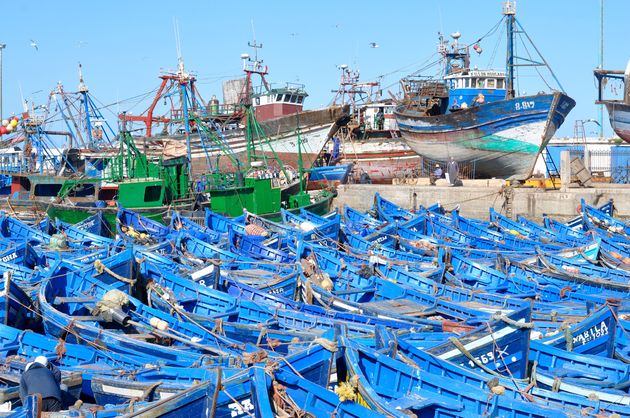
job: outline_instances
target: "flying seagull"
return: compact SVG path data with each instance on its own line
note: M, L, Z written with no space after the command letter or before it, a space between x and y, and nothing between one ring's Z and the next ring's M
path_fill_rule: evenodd
M375 42L370 42L369 44L371 48L379 48L379 45Z
M37 42L32 39L30 41L30 46L34 48L35 48L36 51L38 51L38 46Z

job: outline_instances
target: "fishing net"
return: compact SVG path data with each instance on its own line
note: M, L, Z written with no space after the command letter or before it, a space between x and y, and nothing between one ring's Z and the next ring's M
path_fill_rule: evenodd
M115 310L120 310L129 303L129 299L126 294L116 289L112 289L105 293L100 301L97 302L95 307L92 312L96 316L101 316L105 321L113 321L113 315Z

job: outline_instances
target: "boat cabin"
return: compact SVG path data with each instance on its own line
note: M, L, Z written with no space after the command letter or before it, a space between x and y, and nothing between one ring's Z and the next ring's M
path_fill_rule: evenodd
M305 91L303 85L287 83L286 87L278 88L272 88L268 90L263 89L253 94L253 105L256 112L256 117L258 121L263 121L276 118L283 116L295 114L302 111L304 100L308 95Z
M397 105L392 102L369 103L360 109L359 112L358 118L365 127L366 130L371 130L392 131L398 129L394 113L395 106Z
M449 93L449 98L448 111L454 111L473 106L505 99L506 91L506 77L505 72L501 71L487 70L471 70L466 72L461 72L445 76L444 80ZM478 103L480 93L483 95L482 103Z

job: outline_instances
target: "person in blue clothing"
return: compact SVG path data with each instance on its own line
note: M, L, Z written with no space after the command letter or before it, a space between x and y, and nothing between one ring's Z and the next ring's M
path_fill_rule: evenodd
M436 164L434 171L431 173L429 178L430 180L430 184L432 185L436 185L436 180L442 178L443 176L443 171L439 164Z
M60 370L55 366L49 362L45 356L38 356L31 362L26 365L25 370L20 379L19 394L23 404L28 396L38 394L42 396L42 411L47 412L56 412L62 410L61 374Z

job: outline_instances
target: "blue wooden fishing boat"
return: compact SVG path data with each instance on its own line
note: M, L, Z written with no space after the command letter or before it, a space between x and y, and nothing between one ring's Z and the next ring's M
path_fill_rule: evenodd
M35 313L35 308L30 297L17 283L12 280L10 271L5 271L0 282L0 324L10 325L21 328L31 328L36 329L41 322L39 317Z
M74 227L85 231L91 234L97 235L106 238L110 238L114 236L114 231L112 231L110 225L105 218L102 212L97 212L96 214L87 218L82 221L75 224Z
M480 389L440 375L435 375L369 349L358 347L347 339L343 339L345 362L348 374L348 380L356 382L356 389L364 402L372 408L389 416L407 417L409 412L421 416L482 416L487 415L510 416L547 417L555 416L562 417L566 416L563 410L494 395L490 388Z
M471 370L441 359L423 350L423 345L417 343L416 334L412 333L400 336L397 340L398 351L408 360L412 361L423 370L429 373L449 378L468 385L472 385L484 390L490 387L499 385L507 390L502 395L520 401L527 401L565 410L571 416L579 416L587 410L591 410L593 415L600 413L618 413L625 415L630 411L627 407L590 399L582 394L547 390L536 387L528 386L529 381L517 380L509 376L502 376L495 373L487 373L480 369ZM574 388L565 383L565 387ZM358 341L353 337L351 341Z
M170 224L170 228L175 231L184 231L190 235L198 239L208 243L217 243L222 239L222 234L209 228L198 224L194 221L180 214L179 212L174 211L171 216Z
M121 238L145 245L149 243L157 243L167 239L172 232L170 228L156 221L143 216L136 212L120 207L119 206L116 218L116 227L117 233Z
M394 224L407 222L415 218L417 214L411 211L405 209L383 198L377 191L374 197L374 204L373 208L381 220Z
M234 352L228 348L231 343L221 347L220 341L224 340L193 324L179 322L176 318L149 307L122 292L112 292L129 286L132 281L133 252L127 251L111 259L82 270L77 270L72 266L60 262L57 267L51 270L46 285L39 288L38 299L47 333L74 343L84 344L97 340L114 352L127 353L163 360L166 364L181 365L212 363L226 365L235 364ZM173 340L183 349L152 343ZM110 299L116 300L114 307L105 308L114 302L102 302Z
M601 230L608 234L616 235L617 234L623 235L627 238L630 232L630 228L623 222L612 217L612 215L589 205L587 205L583 198L581 201L581 212L583 216L584 225L589 229Z
M170 367L157 366L140 370L135 370L126 375L112 376L105 375L97 376L92 379L92 389L99 405L111 404L116 405L126 403L134 399L142 401L155 401L168 398L182 391L193 387L200 382L219 379L222 383L222 391L227 392L234 386L242 385L243 377L247 372L240 369L219 368L215 369ZM283 360L276 363L279 370L286 369L298 373L304 378L317 384L326 385L328 381L334 353L330 350L335 348L333 341L329 341L328 349L321 344L316 343L309 347L287 356ZM221 396L216 409L222 411L229 411L227 396Z
M347 418L371 418L382 417L383 415L364 406L354 401L341 400L338 395L319 385L314 384L292 372L283 370L274 371L271 377L265 375L264 369L254 369L252 379L255 384L255 388L257 411L256 417L283 416L300 416L305 415L319 417L331 416Z
M344 221L347 225L365 226L374 229L382 226L385 222L350 207L346 205L344 205L342 213Z
M274 248L266 242L268 237L257 235L248 235L238 232L229 226L228 232L230 247L233 251L238 252L248 257L256 259L263 259L272 262L287 264L294 262L294 257L289 253L278 248Z
M335 241L339 240L340 226L341 218L338 214L326 219L310 213L304 209L299 214L295 214L289 211L281 210L283 222L298 228L308 234L304 234L301 238L303 240L312 240L316 241L330 239Z
M309 182L326 181L334 182L345 183L354 165L355 164L343 164L331 166L325 165L327 166L312 167L308 172L308 178Z
M505 71L470 69L470 46L458 43L459 33L451 45L440 36L441 65L444 73L441 78L411 76L402 80L405 99L395 110L396 120L404 140L416 153L434 161L447 161L452 158L459 163L474 166L476 178L528 179L531 175L538 157L575 105L575 101L560 89L526 96L517 96L515 77L519 66L547 66L547 62L541 56L527 34L525 48L536 52L536 56L529 55L528 59L519 59L515 52L516 34L526 33L515 16L516 8L513 2L506 2L503 8L503 19L507 33ZM481 52L478 42L474 48Z

